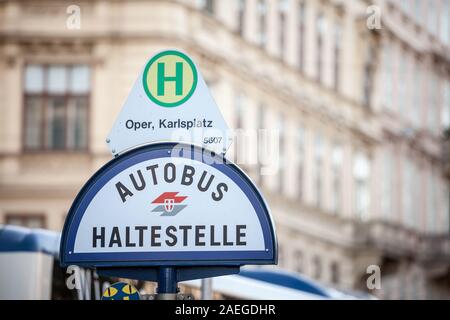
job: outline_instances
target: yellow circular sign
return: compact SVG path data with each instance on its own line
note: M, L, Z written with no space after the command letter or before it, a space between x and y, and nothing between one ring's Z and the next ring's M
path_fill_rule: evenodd
M140 296L138 291L133 285L123 282L116 282L106 289L103 293L101 300L140 300Z
M144 70L143 77L143 87L148 97L155 103L164 107L176 107L187 101L191 96L195 90L197 83L197 74L195 66L189 57L182 53L177 51L169 50L160 53L153 57L147 64Z

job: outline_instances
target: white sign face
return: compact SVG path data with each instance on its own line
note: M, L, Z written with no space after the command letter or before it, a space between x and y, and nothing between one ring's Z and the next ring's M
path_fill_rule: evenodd
M114 159L87 184L72 207L68 220L69 230L65 226L64 254L62 260L76 262L120 263L125 266L129 261L140 262L166 261L171 262L214 261L217 265L221 259L227 261L271 261L275 259L274 238L270 215L258 192L237 167L217 160L222 158L199 151L189 146L189 153L184 149L177 150L165 147L157 147L150 145L131 151L122 157Z
M262 232L257 216L250 202L240 188L235 187L232 180L219 171L211 168L201 162L184 159L160 158L139 163L126 169L105 184L92 200L87 208L79 226L74 249L75 253L102 252L191 251L228 250L265 250ZM171 182L173 176L175 180Z
M132 148L148 143L166 141L183 142L197 144L216 152L224 154L229 147L232 141L227 125L221 113L213 99L202 76L190 58L183 53L173 50L169 50L160 53L151 58L141 72L128 97L107 139L108 145L113 155L118 155Z

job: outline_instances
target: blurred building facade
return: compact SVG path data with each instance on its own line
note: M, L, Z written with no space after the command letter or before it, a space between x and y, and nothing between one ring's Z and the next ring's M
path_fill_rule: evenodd
M373 271L370 266L380 266L382 287L369 292L383 298L450 298L450 263L448 162L443 151L443 133L450 125L450 1L274 0L187 1L183 0L77 1L76 6L70 1L2 1L0 7L0 222L60 230L71 203L84 182L111 157L107 150L105 138L141 68L150 55L167 48L178 48L188 53L196 61L229 125L240 132L228 155L246 170L266 195L277 225L281 267L306 274L327 284L346 290L367 290L367 280ZM279 132L277 152L265 152L259 132L265 129ZM73 28L73 15L79 9L81 26ZM381 29L371 23L381 13Z

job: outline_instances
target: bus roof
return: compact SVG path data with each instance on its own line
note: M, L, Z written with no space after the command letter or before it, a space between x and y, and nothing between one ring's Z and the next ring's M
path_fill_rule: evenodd
M0 225L0 252L40 252L57 257L59 252L60 233L42 229L31 229L17 226L7 225Z
M279 269L275 270L267 269L248 269L242 268L239 275L249 278L270 283L276 285L285 287L329 298L331 297L327 289L315 281L299 274L296 274Z

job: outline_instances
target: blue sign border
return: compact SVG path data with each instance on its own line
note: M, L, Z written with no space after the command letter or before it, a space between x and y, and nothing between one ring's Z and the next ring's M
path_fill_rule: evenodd
M259 191L244 172L238 167L222 156L201 147L193 145L176 143L157 143L143 146L132 150L108 162L91 177L81 190L75 199L70 209L63 228L60 251L60 261L62 266L77 265L93 267L158 266L188 266L205 265L223 266L253 264L277 264L277 241L272 218L267 205ZM83 253L74 253L75 240L79 225L87 207L100 189L111 179L124 170L143 161L167 157L182 157L200 161L220 171L227 176L240 187L250 201L256 212L262 229L266 250L254 251L186 251L152 252Z

